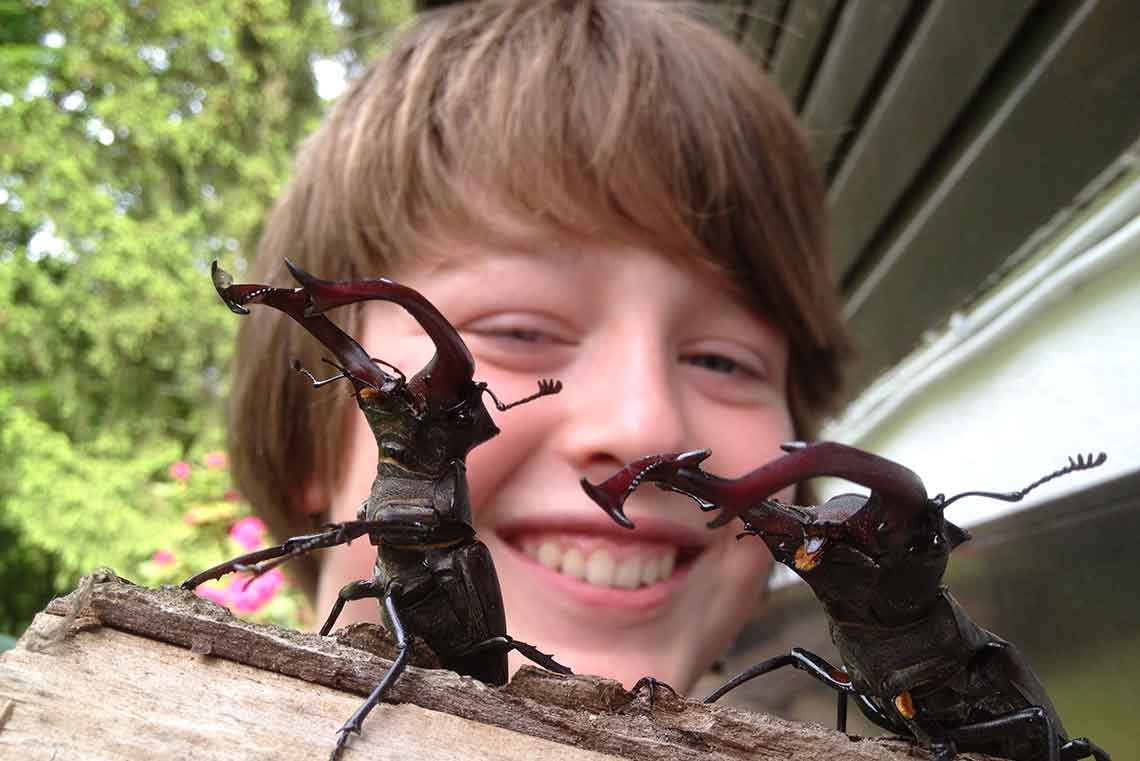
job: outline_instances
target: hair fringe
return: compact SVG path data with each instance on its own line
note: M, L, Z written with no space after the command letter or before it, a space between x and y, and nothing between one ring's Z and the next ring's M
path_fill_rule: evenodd
M641 245L698 270L713 270L735 286L740 298L790 338L789 400L798 436L809 437L841 394L844 362L852 355L827 252L824 186L787 100L739 48L677 4L647 0L482 0L422 13L382 57L352 84L298 154L294 178L268 218L253 274L263 283L290 284L283 257L328 280L375 277L428 254L446 232L485 236L494 243L510 233L495 226L492 210L502 211L570 240ZM315 367L321 350L286 319L259 315L241 327L232 400L231 443L237 484L279 535L306 529L296 511L314 475L326 496L342 474L350 400L316 401L287 369L290 358ZM360 310L338 310L337 322L351 334L360 329Z

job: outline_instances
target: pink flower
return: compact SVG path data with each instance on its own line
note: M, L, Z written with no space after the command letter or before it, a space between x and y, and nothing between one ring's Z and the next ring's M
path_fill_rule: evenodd
M229 607L231 600L231 593L232 581L231 584L225 587L209 585L200 585L194 589L195 594L201 597L212 601L222 606Z
M190 464L181 460L174 463L169 467L168 471L171 477L180 482L184 482L188 479L190 472Z
M227 459L225 453L221 451L214 451L205 454L203 457L203 462L206 467L211 470L217 470L225 468L227 463Z
M229 534L240 546L247 550L254 550L262 545L266 529L265 523L260 519L254 516L250 516L241 519L231 527Z
M236 614L243 615L254 613L270 601L284 584L284 576L281 570L275 568L252 580L247 574L233 576L224 586L209 584L200 585L194 590L197 595L229 608Z
M247 578L235 578L230 584L229 590L230 598L230 605L235 613L242 614L247 614L255 612L270 601L284 582L284 576L282 570L274 568L250 582Z
M157 550L152 556L151 560L157 565L163 567L173 564L175 560L175 555L168 550Z

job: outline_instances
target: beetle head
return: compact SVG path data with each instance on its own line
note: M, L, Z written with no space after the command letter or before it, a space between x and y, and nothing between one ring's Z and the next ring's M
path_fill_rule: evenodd
M1036 487L1062 475L1099 466L1105 461L1105 454L1071 457L1068 465L1015 492L966 492L946 500L941 494L928 500L910 487L898 488L907 483L907 469L883 467L879 457L868 462L878 471L849 471L842 456L830 463L841 476L872 487L870 496L847 494L831 498L818 507L803 509L766 500L745 510L746 532L760 537L777 558L807 582L835 620L898 625L920 617L936 597L951 551L970 538L969 533L945 518L944 508L960 497L977 496L1017 502Z
M945 520L938 506L928 501L922 512L901 511L909 519L890 528L886 521L901 512L882 495L874 492L869 496L856 494L838 495L815 507L803 508L766 500L745 512L745 534L754 535L763 540L775 558L803 578L836 620L896 624L906 622L921 614L937 594L951 549L969 537L963 530Z
M464 396L452 405L438 413L441 428L447 431L447 459L463 459L471 449L498 434L499 430L492 419L483 397L486 387L484 383L473 383L466 390Z

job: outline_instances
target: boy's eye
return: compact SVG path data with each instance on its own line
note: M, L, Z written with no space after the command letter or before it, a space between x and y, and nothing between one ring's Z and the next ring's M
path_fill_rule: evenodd
M522 372L553 372L567 361L573 349L573 340L567 329L556 322L542 316L520 315L493 315L474 320L461 327L461 332L479 361Z
M526 327L496 326L468 326L462 332L482 342L492 342L506 348L513 346L525 346L529 349L539 346L564 343L558 336L549 331L538 328Z
M772 375L770 360L764 355L747 348L733 345L729 342L716 341L716 346L693 347L682 352L679 358L682 367L691 369L689 376L697 388L710 398L727 404L748 406L771 403L781 393L778 378Z
M552 337L537 330L533 330L520 328L513 328L509 329L498 329L478 331L473 331L482 336L487 337L504 340L531 343L550 342L554 340Z
M699 354L683 358L683 360L694 366L713 371L728 374L738 371L743 369L737 361L731 358L725 356L712 354Z
M506 344L518 343L523 344L559 344L570 343L570 335L566 326L559 321L543 314L528 312L511 312L486 315L470 321L460 327L461 332L485 340Z
M681 361L693 367L728 376L735 376L741 379L758 379L763 378L765 372L758 368L758 363L745 361L721 353L706 352L681 355Z

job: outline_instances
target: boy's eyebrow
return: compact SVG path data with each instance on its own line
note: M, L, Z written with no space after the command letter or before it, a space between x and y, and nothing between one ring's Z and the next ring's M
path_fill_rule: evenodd
M458 254L453 248L454 244L441 243L433 245L431 253L422 261L430 273L449 274L475 268L479 264L488 259L502 257L518 257L522 259L532 259L546 260L547 265L553 263L561 256L584 253L586 247L581 244L572 244L535 233L526 237L516 236L510 239L502 238L481 237L474 242L479 252L466 251Z
M465 255L453 253L434 255L424 263L429 275L450 275L476 269L479 263L487 258L484 254L473 254Z

